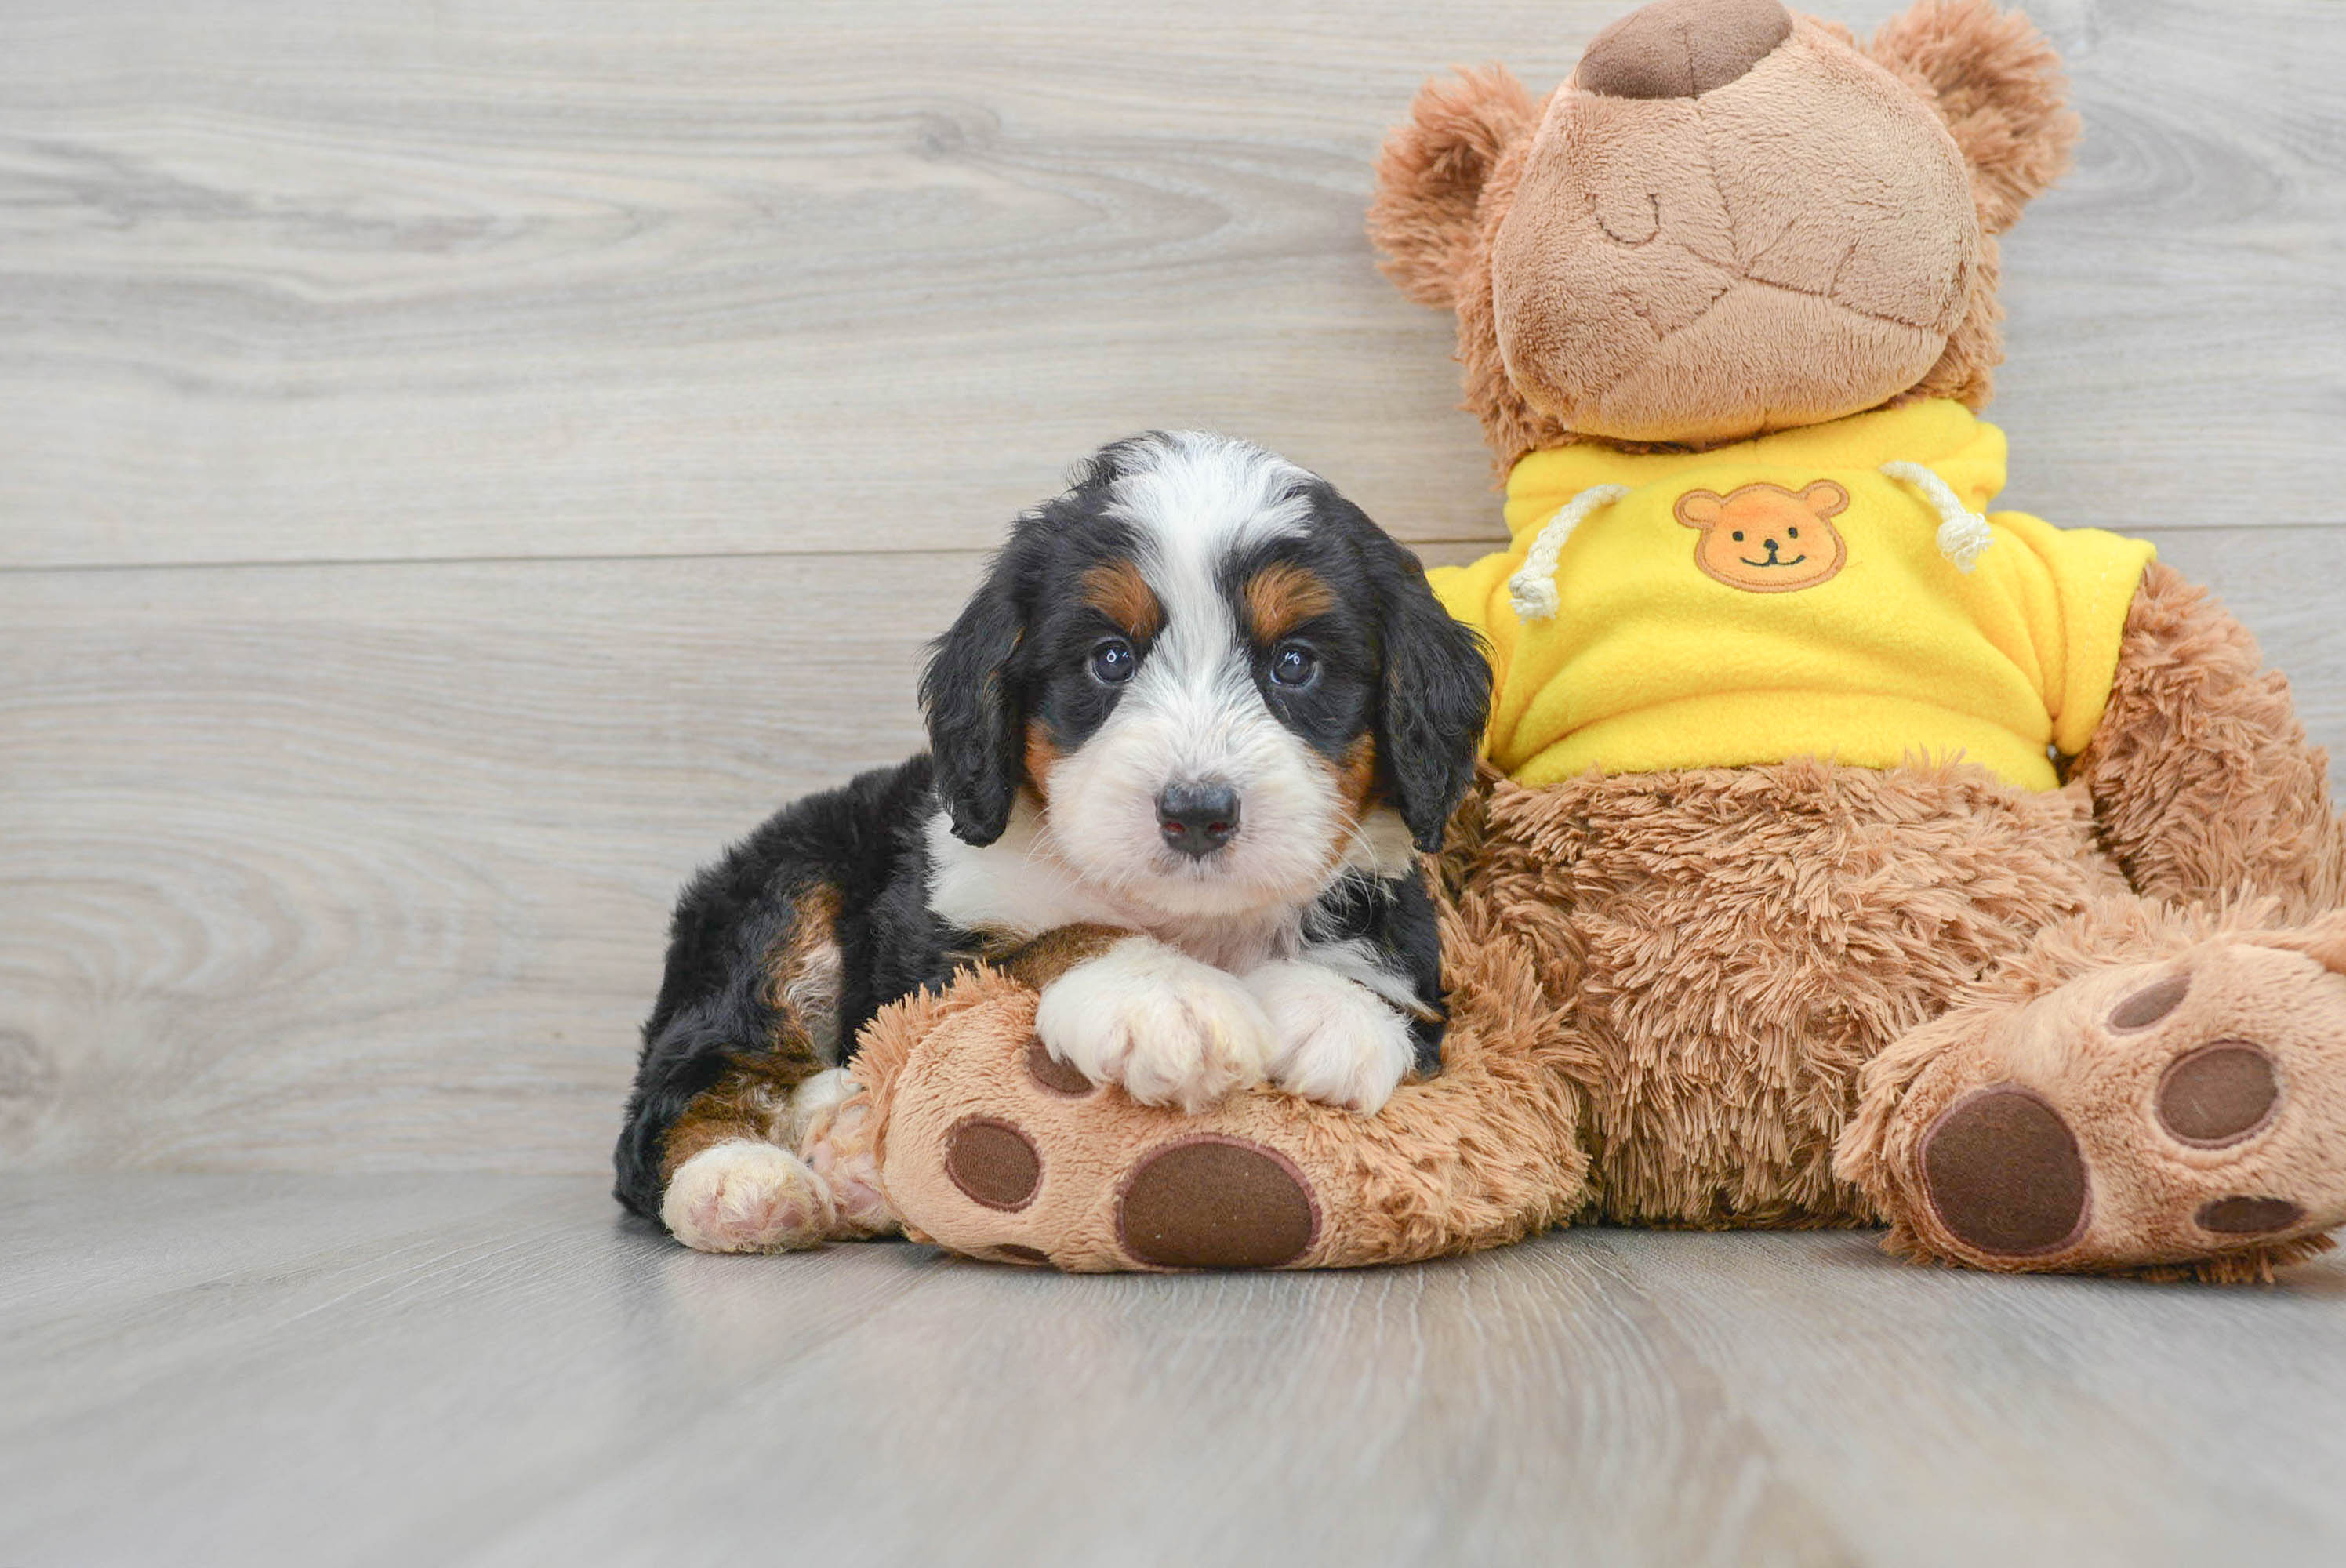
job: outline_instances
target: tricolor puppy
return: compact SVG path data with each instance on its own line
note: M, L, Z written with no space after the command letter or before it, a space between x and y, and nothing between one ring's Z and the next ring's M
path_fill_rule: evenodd
M923 684L932 751L785 809L686 890L617 1156L619 1199L707 1250L775 1249L886 1222L869 1176L817 1143L805 1164L792 1153L811 1115L837 1098L857 1031L882 1006L982 958L1005 964L1042 988L1036 1032L1058 1060L1143 1102L1196 1109L1260 1081L1368 1114L1410 1073L1435 1067L1443 1020L1435 919L1414 850L1434 849L1472 774L1490 677L1476 640L1439 607L1413 557L1322 480L1255 446L1217 435L1147 434L1107 447L1079 469L1068 492L1020 518L984 585L936 647Z

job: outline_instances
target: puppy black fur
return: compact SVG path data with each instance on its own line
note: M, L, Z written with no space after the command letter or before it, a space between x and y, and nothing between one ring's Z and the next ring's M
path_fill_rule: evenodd
M1149 657L1148 631L1113 624L1080 589L1087 573L1144 554L1142 530L1114 504L1118 479L1180 439L1154 433L1106 448L1076 471L1069 490L1020 518L981 586L933 649L921 686L931 751L787 806L689 883L675 910L664 982L645 1028L637 1077L615 1156L617 1199L631 1212L658 1220L668 1130L730 1069L790 1051L816 1066L852 1056L858 1032L888 1002L947 983L958 970L1001 945L998 933L951 923L930 908L938 811L963 843L984 846L1002 837L1022 797L1049 809L1026 764L1035 734L1062 756L1078 751L1115 710L1120 693L1087 672L1086 656L1105 639L1131 639L1137 660ZM1489 669L1476 637L1441 609L1413 555L1318 477L1285 469L1309 525L1234 549L1219 568L1226 595L1276 562L1306 569L1331 592L1331 607L1247 655L1264 703L1285 728L1334 767L1367 737L1375 746L1374 800L1399 814L1417 848L1432 851L1470 780L1489 698ZM1337 868L1300 917L1310 942L1360 942L1407 988L1420 1073L1437 1069L1443 1013L1434 906L1414 865L1394 875ZM770 982L776 955L813 908L835 909L831 932L840 955L835 1040L785 1042ZM1275 679L1270 662L1289 645L1305 646L1316 664L1308 688Z

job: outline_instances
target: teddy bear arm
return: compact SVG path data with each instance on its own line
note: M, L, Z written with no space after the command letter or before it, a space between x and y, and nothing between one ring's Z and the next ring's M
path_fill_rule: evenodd
M2147 569L2128 614L2109 701L2093 738L2068 771L2089 790L2100 839L2138 893L2177 901L2218 901L2245 891L2279 899L2283 919L2300 919L2337 905L2346 889L2346 843L2330 801L2324 754L2309 743L2282 675L2264 668L2250 634L2206 592L2162 563Z

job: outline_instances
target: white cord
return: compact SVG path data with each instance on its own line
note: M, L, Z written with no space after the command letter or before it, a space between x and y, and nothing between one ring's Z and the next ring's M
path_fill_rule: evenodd
M1560 553L1577 525L1594 510L1619 500L1631 493L1627 485L1607 483L1583 489L1546 521L1535 539L1522 567L1507 580L1512 604L1519 621L1552 619L1558 611L1559 600L1556 579Z
M1935 537L1941 553L1962 572L1968 574L1974 568L1978 555L1994 542L1985 517L1964 507L1957 495L1941 476L1925 465L1909 462L1892 462L1882 464L1879 471L1918 490L1937 510L1943 521Z

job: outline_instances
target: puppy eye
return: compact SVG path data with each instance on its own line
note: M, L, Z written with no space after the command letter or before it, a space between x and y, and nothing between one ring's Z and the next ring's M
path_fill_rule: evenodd
M1281 645L1272 652L1270 667L1271 679L1278 684L1291 687L1300 687L1310 685L1319 670L1319 660L1311 650L1299 644L1289 643Z
M1733 532L1732 538L1734 542L1742 542L1745 536L1743 531L1738 530Z
M1107 639L1095 646L1088 657L1088 667L1094 677L1105 685L1120 685L1129 680L1137 668L1137 657L1129 643L1122 639Z
M1797 527L1790 527L1787 529L1788 537L1795 539L1799 538L1799 531Z

